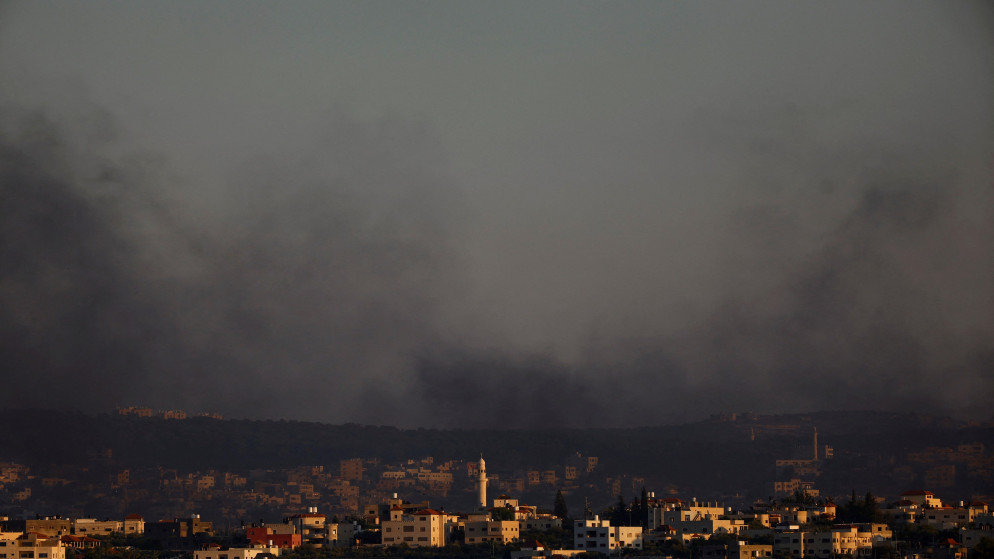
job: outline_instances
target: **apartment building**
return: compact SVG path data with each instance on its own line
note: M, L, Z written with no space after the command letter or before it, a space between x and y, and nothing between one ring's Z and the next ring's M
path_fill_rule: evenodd
M395 505L390 514L390 520L382 521L382 544L387 545L394 545L405 544L411 547L440 547L448 544L448 516L443 512L431 509L426 509L410 514L405 514L401 506Z
M891 532L885 524L849 524L833 526L829 531L814 532L795 530L787 530L779 532L775 535L773 547L774 551L796 557L824 558L839 555L860 556L871 555L874 543L891 540Z
M974 502L967 505L961 503L959 507L945 506L923 510L920 515L920 523L933 527L939 530L962 528L967 526L980 516L987 515L987 504L980 502Z
M609 520L602 520L596 515L594 519L578 520L574 521L574 549L609 553L625 548L642 549L643 536L641 527L619 526L611 526Z
M648 515L648 526L668 525L673 526L679 522L702 521L700 520L716 519L725 515L725 508L716 503L706 502L699 502L695 499L685 503L680 499L673 497L650 501Z
M124 521L106 520L101 521L96 519L81 518L72 520L72 534L76 535L97 536L124 532Z
M295 549L302 544L302 535L293 531L277 531L271 526L254 526L246 528L246 537L251 545L257 546L274 547L282 549Z
M42 517L42 518L19 520L14 519L3 521L3 529L8 532L29 533L35 533L50 537L54 537L69 534L71 533L72 522L68 518L54 517Z
M327 519L326 515L319 513L317 507L309 507L307 513L296 514L287 518L287 523L293 526L297 534L301 535L303 542L316 547L320 547L327 542L329 538L328 533ZM336 535L330 539L334 541L337 537L337 525L335 528Z
M515 520L507 521L483 520L477 520L463 522L464 535L466 544L476 544L492 542L503 543L507 543L519 539L520 535L520 526L519 522Z
M555 529L562 528L562 523L563 519L549 515L544 515L536 517L529 517L518 519L521 531L549 531Z
M745 520L729 518L724 508L716 503L691 501L687 504L678 499L668 499L655 503L648 511L648 526L666 526L673 530L676 536L685 541L699 537L707 538L714 534L738 534L746 528Z
M62 545L60 538L32 532L25 533L19 532L0 532L0 559L66 559L66 547Z

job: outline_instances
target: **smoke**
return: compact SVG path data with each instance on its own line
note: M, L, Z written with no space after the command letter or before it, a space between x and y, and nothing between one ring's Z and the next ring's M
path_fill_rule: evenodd
M0 117L0 359L8 374L0 405L106 410L118 404L217 411L232 417L288 418L421 426L651 425L729 410L916 409L983 417L994 394L994 119L994 36L987 4L854 7L840 3L711 9L705 6L624 5L570 13L523 4L499 15L474 4L403 11L325 6L282 14L247 6L235 22L223 5L205 9L202 27L190 27L186 10L101 5L56 13L41 4L10 5L0 41L0 66L12 79Z
M159 157L124 151L111 115L91 106L76 120L8 107L3 111L2 186L2 358L10 372L6 406L70 406L94 411L131 404L218 411L235 417L275 417L449 427L658 424L728 409L783 411L874 408L917 409L979 415L994 390L989 372L994 359L994 275L992 191L970 168L956 168L957 147L824 144L815 121L770 129L770 122L805 119L793 110L743 123L738 116L695 120L692 140L741 166L743 177L717 234L723 246L703 308L649 321L611 321L588 331L576 355L520 347L499 338L499 323L455 318L475 304L459 239L466 207L443 172L445 161L431 131L410 122L333 120L309 153L247 159L222 186L191 183Z
M711 310L674 339L655 342L680 368L662 364L658 374L676 376L671 393L713 407L791 411L870 408L942 410L946 413L984 415L983 402L994 393L989 370L994 349L994 304L989 287L994 279L994 196L989 165L978 165L968 154L974 148L951 142L943 145L928 134L910 139L850 136L839 142L826 133L828 121L791 109L763 114L743 124L740 115L704 121L701 134L724 155L741 154L742 179L733 194L738 197L724 223L725 257L717 269L724 279Z
M994 208L990 166L972 155L974 148L936 134L832 137L830 130L845 114L787 109L699 115L682 131L691 151L725 168L735 179L723 191L731 200L700 227L713 227L717 255L707 280L691 286L665 282L627 294L604 289L602 302L624 303L631 294L641 296L652 314L619 311L589 330L574 355L554 350L533 354L495 351L472 359L447 356L421 365L421 399L442 416L478 424L499 416L503 424L520 426L561 422L578 427L662 423L727 410L791 412L857 409L922 410L985 418L985 404L994 393L991 367L994 354ZM693 297L695 305L674 306L676 313L654 312L659 301ZM624 285L636 284L624 275L645 269L635 265L611 272ZM665 264L666 251L656 255Z
M2 210L2 359L10 373L5 402L17 406L67 406L95 410L132 403L219 411L237 416L360 419L369 422L397 422L384 398L397 397L404 387L397 374L407 366L409 353L434 339L441 298L457 296L455 257L450 245L458 203L445 193L430 133L418 126L393 121L364 125L342 119L308 154L287 162L260 158L246 163L225 186L183 184L162 161L143 155L118 155L113 135L85 123L75 129L40 111L28 112L5 108L0 138ZM377 406L360 407L366 389L376 394ZM185 196L199 189L214 189L216 196ZM99 122L111 128L108 114Z

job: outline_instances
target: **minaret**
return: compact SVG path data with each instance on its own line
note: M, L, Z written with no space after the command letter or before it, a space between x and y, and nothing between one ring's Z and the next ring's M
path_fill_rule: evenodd
M485 468L485 462L481 454L478 469L478 497L480 510L485 510L487 505L487 497L486 490L487 480Z
M813 436L813 460L817 462L819 459L818 438L817 427L814 427Z

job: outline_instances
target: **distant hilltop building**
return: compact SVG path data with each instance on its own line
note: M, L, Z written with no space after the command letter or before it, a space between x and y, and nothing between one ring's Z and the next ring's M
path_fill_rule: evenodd
M155 414L151 408L130 406L128 407L122 407L117 409L117 413L120 415L133 415L139 417L153 417Z
M778 480L774 482L774 492L779 495L786 495L794 493L802 493L811 497L816 497L821 493L815 487L814 479L821 475L821 461L833 458L834 450L830 445L819 446L819 441L817 427L813 427L811 453L811 458L789 459L777 459L775 463Z
M117 408L117 415L142 417L146 418L159 417L169 420L177 420L186 419L189 417L186 411L182 410L171 410L157 411L147 407L131 406ZM205 412L196 415L196 417L203 417L220 420L223 419L222 415L214 412Z

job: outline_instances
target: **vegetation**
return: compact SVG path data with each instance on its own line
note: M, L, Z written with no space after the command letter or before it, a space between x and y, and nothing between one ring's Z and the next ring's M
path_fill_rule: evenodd
M556 494L554 505L554 515L561 519L565 522L569 522L570 518L565 498L561 490L558 490Z
M994 539L988 538L982 538L974 547L970 552L968 559L994 559Z
M854 490L849 501L843 505L837 507L836 512L836 522L841 523L885 523L887 519L880 509L876 499L870 492L867 492L864 498L858 500Z

